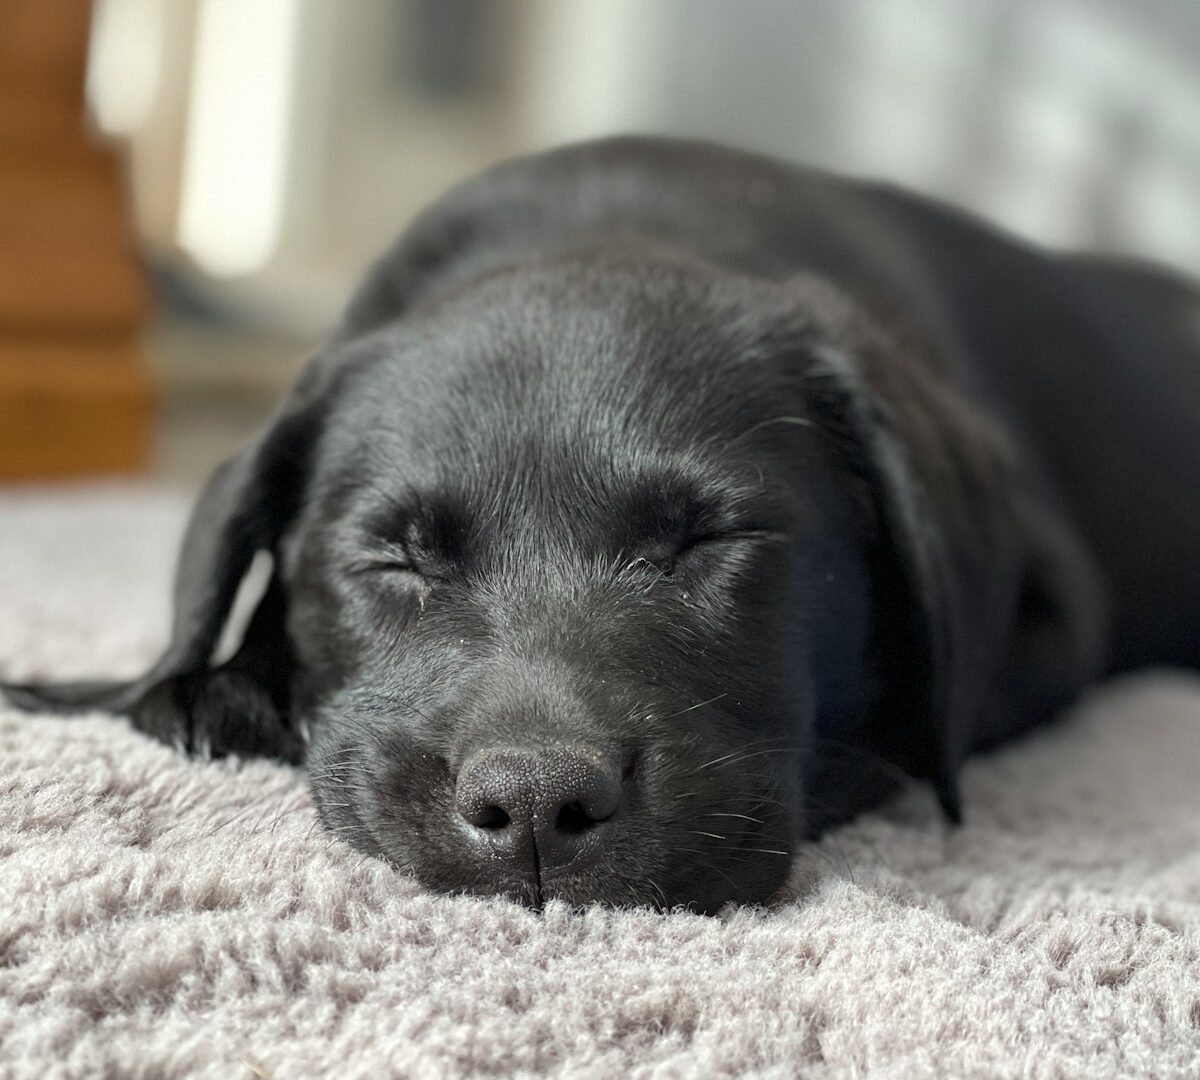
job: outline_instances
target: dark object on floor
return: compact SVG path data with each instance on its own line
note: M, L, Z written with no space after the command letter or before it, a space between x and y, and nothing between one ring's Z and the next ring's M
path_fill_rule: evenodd
M575 147L503 166L457 190L423 217L369 275L344 323L259 440L217 473L197 506L181 558L174 639L160 663L134 684L14 690L17 700L102 706L128 712L143 731L196 748L308 759L315 796L329 827L441 889L507 893L526 900L690 902L702 909L769 896L798 840L888 793L900 771L931 780L948 814L958 816L956 775L965 756L1046 720L1107 670L1200 660L1200 409L1200 359L1186 322L1194 294L1135 270L1046 255L929 201L699 144L629 139ZM272 552L275 573L235 658L213 667L211 653L253 554Z

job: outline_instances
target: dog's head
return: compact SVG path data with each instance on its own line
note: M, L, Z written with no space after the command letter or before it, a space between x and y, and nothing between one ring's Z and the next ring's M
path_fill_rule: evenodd
M110 699L156 733L298 757L292 733L306 726L312 791L327 827L441 890L699 907L766 899L780 884L814 811L807 783L822 735L835 730L936 784L951 810L958 751L953 720L979 673L980 653L960 643L988 631L1001 602L976 583L1002 573L1009 557L994 449L916 367L880 363L885 348L840 298L815 281L754 282L664 253L575 253L499 273L409 311L401 320L342 338L317 360L262 438L215 476L194 514L182 555L173 643L153 672ZM240 654L221 668L212 653L250 559L261 549L274 555L273 584Z
M327 824L441 888L552 897L714 905L727 898L760 899L779 884L801 826L804 762L813 727L814 615L837 637L843 666L868 681L866 531L802 400L803 380L762 336L768 322L745 287L675 262L609 257L507 273L378 334L326 403L303 504L280 549L299 661L318 689L311 762L315 795Z

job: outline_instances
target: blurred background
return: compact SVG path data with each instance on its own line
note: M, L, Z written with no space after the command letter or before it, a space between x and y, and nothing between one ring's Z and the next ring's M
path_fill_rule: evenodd
M851 174L887 178L967 207L1022 235L1054 247L1134 253L1200 273L1200 3L1195 0L93 0L0 0L0 480L146 473L176 484L194 484L246 439L335 320L359 274L414 214L453 183L500 158L570 140L629 130L702 136Z

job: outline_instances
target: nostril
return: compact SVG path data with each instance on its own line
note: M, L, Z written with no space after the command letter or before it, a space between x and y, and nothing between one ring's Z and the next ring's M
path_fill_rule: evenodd
M608 819L611 813L601 818L593 817L580 802L576 801L565 805L558 812L554 826L556 831L568 835L578 835Z
M480 828L491 830L501 830L510 824L511 818L507 811L496 805L491 805L482 809L478 814L473 816L471 823Z
M507 860L509 865L534 874L552 872L595 856L604 849L612 829L608 823L619 816L633 762L628 760L624 768L615 754L594 747L569 745L553 747L488 747L474 752L463 764L456 779L455 806L462 821L470 828L471 843L483 845L470 850Z

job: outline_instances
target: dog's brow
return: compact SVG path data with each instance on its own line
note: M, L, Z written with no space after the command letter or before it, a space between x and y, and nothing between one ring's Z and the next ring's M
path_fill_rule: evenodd
M683 484L678 476L663 476L656 478L650 478L632 487L619 502L616 508L619 520L635 530L665 534L686 532L696 527L698 523L711 518L716 508L693 485Z
M424 494L407 489L388 491L377 482L366 480L361 487L383 502L366 515L364 523L368 532L379 539L424 547L445 554L452 554L461 546L468 531L468 519L465 508L443 493L436 495Z

